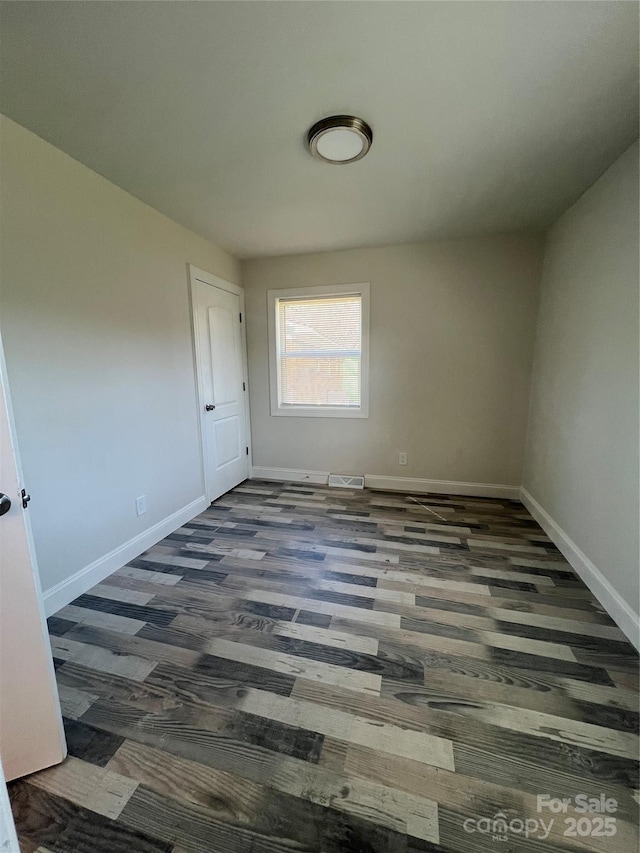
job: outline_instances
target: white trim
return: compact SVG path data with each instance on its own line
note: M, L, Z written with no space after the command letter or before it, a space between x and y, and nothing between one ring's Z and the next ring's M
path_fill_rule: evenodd
M380 475L371 475L365 474L365 488L426 494L435 493L482 497L490 497L519 500L520 492L519 487L513 486L411 478L392 477ZM305 481L326 486L330 472L313 471L298 469L263 467L253 467L251 474L253 478L269 480L298 482Z
M114 572L121 568L130 561L206 509L209 503L204 495L177 511L56 585L45 592L43 596L46 616L50 616Z
M365 479L365 487L372 489L421 493L425 494L432 493L448 494L475 497L486 497L519 500L519 487L506 485L463 482L457 481L427 479L366 474Z
M196 280L219 288L235 294L242 298L244 295L244 291L242 287L205 271L189 263L188 265L190 280L192 282Z
M558 548L575 571L636 649L640 649L640 640L639 617L617 591L606 577L523 486L520 491L522 503Z
M267 290L268 347L270 398L270 412L272 416L285 417L346 418L369 418L369 345L370 305L370 282L337 284L318 286ZM321 406L316 407L280 406L278 359L277 354L277 342L278 338L276 308L277 300L286 298L335 296L336 295L359 295L361 299L361 318L362 330L360 371L361 383L361 405L357 408Z
M3 770L1 762L0 763L0 849L6 853L20 853L17 836Z
M329 472L322 472L297 469L278 468L268 467L253 467L250 474L251 478L287 482L299 482L304 481L319 485L327 485L328 482Z
M212 484L208 482L207 448L204 439L204 399L202 389L202 381L199 368L199 337L195 307L195 292L196 282L207 284L237 295L240 303L243 371L243 380L245 387L245 419L246 445L249 449L247 460L247 477L249 477L252 467L252 449L249 393L248 356L244 292L243 288L188 263L189 295L189 305L192 328L192 353L195 379L197 416L201 466L202 484L206 495L210 498L214 494Z

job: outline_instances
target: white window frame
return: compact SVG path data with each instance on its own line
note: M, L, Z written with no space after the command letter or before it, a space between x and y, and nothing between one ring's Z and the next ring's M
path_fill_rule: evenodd
M271 290L267 290L268 330L271 416L300 417L349 418L369 418L369 311L370 283L356 283ZM361 296L361 315L362 329L361 352L361 405L357 408L322 406L302 406L290 407L280 405L278 358L277 351L277 300L303 297L304 298L356 295Z

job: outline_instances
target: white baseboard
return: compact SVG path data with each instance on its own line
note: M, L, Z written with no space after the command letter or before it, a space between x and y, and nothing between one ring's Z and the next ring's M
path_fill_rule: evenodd
M640 640L639 617L632 608L620 595L605 576L523 486L521 492L521 500L524 505L561 552L609 615L623 632L636 649L640 649Z
M130 561L206 509L209 503L204 495L141 533L43 593L45 615L49 617Z
M252 478L285 482L300 482L302 481L320 485L326 485L328 481L329 472L325 472L311 471L299 469L278 468L266 467L253 467L250 474Z
M482 497L493 497L520 500L520 488L515 486L424 479L365 474L365 488L426 494L435 493ZM251 473L252 478L289 482L308 482L314 484L327 485L329 472L324 472L282 468L254 467Z
M365 477L365 487L373 489L427 494L429 493L457 495L475 497L488 497L519 500L520 494L520 487L504 485L464 482L378 475L367 475Z

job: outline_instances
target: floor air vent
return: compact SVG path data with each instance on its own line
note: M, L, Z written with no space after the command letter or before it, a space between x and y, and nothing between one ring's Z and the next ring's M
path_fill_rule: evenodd
M356 489L364 489L364 476L358 475L347 475L329 474L328 485L332 487Z

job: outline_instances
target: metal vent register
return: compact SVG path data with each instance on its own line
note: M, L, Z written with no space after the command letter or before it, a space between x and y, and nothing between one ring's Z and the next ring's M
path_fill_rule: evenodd
M329 474L328 485L331 487L358 489L364 489L364 476L360 475L347 475Z

